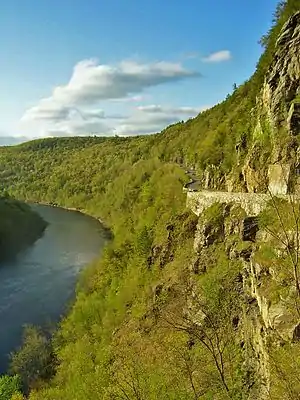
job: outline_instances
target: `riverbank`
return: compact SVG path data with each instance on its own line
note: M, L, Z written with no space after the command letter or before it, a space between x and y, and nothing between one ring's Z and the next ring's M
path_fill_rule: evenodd
M2 264L0 270L0 317L2 329L0 329L0 373L5 373L9 366L9 354L13 351L17 350L22 343L23 326L27 324L39 326L47 331L50 326L51 331L58 327L62 319L68 315L74 303L76 294L76 288L81 275L89 267L90 263L97 262L107 242L107 236L101 224L95 219L83 216L78 213L68 211L61 208L35 204L31 206L48 224L43 236L32 246L22 253L15 259Z
M26 202L28 205L33 204L35 204L47 206L56 208L60 208L64 210L69 211L76 212L81 214L92 218L96 220L100 223L107 234L108 235L108 239L112 240L113 238L113 234L109 226L99 217L82 208L70 207L64 206L57 203L48 202L44 202L30 201L27 200Z

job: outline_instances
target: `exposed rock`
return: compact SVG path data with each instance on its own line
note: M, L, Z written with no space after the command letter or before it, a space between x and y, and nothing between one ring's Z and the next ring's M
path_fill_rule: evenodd
M239 324L240 318L239 320L239 316L234 316L234 318L232 320L232 324L235 329L237 329Z
M167 245L167 246L163 248L161 253L160 255L160 259L159 264L160 268L162 268L168 263L174 260L174 254L171 252L170 245Z
M242 222L242 240L245 241L249 241L254 242L256 239L256 235L259 229L258 226L258 222L256 217L246 217Z
M162 251L162 246L158 245L156 245L151 248L151 255L147 258L147 262L148 268L150 268L154 265L156 261L159 257Z
M169 224L166 226L166 230L170 232L173 232L174 230L174 225L173 224Z
M249 164L247 164L243 167L242 172L246 185L247 191L250 193L255 193L259 187L260 177L258 172L251 168Z
M290 103L296 96L299 90L300 84L300 54L299 50L300 46L300 12L297 12L286 22L278 39L276 45L276 52L265 82L263 93L264 93L265 104L274 123L274 126L278 126L279 123L285 119L283 113L287 116L290 107Z
M276 196L277 195L286 195L288 192L289 182L290 178L291 166L288 164L277 164L273 165L270 165L268 171L269 184L268 186L271 193Z
M226 175L226 184L227 192L234 192L235 185L235 181L233 176L232 175L228 175L227 177Z
M191 271L195 274L198 275L200 275L206 272L206 266L202 257L197 256L192 262L190 266Z
M205 189L209 189L210 185L210 172L209 170L205 170L204 175L204 187Z
M295 102L291 104L288 115L287 122L288 128L292 135L296 136L300 134L300 102L298 103L299 102L295 103Z
M253 247L251 242L249 242L243 247L233 247L230 252L229 254L229 258L232 259L236 259L240 258L248 262L249 261L253 251Z
M293 332L293 340L295 341L299 341L300 339L300 324L296 325L296 326Z
M155 302L160 295L163 289L163 284L158 284L153 287L153 301Z
M203 220L199 220L198 226L195 237L194 244L194 248L195 252L200 252L202 248L206 248L216 242L222 242L224 239L224 226L222 223L216 224Z

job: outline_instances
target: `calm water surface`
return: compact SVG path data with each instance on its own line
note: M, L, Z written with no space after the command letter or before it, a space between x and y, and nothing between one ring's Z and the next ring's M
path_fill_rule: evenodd
M107 240L107 234L100 223L96 220L76 212L40 205L34 205L33 207L49 224L41 238L31 247L22 253L13 262L0 264L0 374L6 370L8 361L8 355L14 348L20 344L22 333L23 324L29 324L45 325L51 322L56 322L65 311L67 306L74 296L74 291L80 270L99 255Z

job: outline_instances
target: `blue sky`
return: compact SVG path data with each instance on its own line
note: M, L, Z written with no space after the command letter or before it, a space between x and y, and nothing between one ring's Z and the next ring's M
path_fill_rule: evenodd
M232 88L233 83L241 83L251 75L261 52L258 40L270 27L277 0L179 0L15 0L2 0L0 10L0 105L1 109L0 132L0 143L7 141L4 137L33 137L75 135L79 134L124 135L155 132L172 122L188 118L223 99Z

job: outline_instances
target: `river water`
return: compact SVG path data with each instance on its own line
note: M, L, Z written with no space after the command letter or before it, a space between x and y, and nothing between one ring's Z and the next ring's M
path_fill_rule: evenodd
M59 320L74 297L75 288L80 270L98 256L107 241L107 234L101 224L96 220L80 213L49 206L33 205L33 207L49 224L41 238L32 246L25 251L19 254L15 260L0 265L0 373L4 373L8 365L8 356L10 352L20 345L24 323L45 326Z

